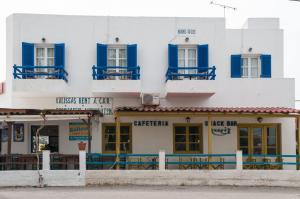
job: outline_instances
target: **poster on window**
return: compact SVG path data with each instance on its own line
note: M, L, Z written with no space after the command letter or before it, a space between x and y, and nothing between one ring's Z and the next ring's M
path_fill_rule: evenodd
M1 131L1 135L0 133L1 138L1 142L7 142L8 140L8 128L2 128L4 129L0 129Z
M88 125L82 122L70 122L69 125L69 140L71 141L82 140L80 141L87 140L88 140Z
M14 124L13 127L13 141L16 142L24 142L24 124Z

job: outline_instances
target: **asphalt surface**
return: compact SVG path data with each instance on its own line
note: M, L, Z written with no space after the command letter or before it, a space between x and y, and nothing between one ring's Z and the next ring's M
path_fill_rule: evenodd
M210 187L188 186L114 186L103 186L99 187L85 187L79 188L69 187L27 188L0 188L0 199L94 199L92 198L101 199L177 199L194 198L217 199L284 199L300 199L300 188L257 187Z

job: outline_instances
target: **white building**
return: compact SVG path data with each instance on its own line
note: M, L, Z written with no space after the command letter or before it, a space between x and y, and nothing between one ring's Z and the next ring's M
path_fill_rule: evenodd
M105 116L92 119L91 152L98 153L115 153L154 154L164 149L167 154L203 153L208 154L235 154L237 150L243 150L245 154L265 154L269 155L296 154L296 125L295 118L300 112L295 109L294 79L285 78L283 72L283 31L280 27L278 19L268 18L250 18L242 29L227 29L223 18L132 17L63 16L56 15L14 14L7 18L7 49L6 79L0 101L1 108L24 109L99 109ZM64 119L46 121L47 127L40 137L40 141L49 147L51 151L66 154L74 154L78 152L77 144L79 139L86 140L86 130L75 128L82 120ZM24 140L16 140L13 134L11 143L11 153L27 154L34 151L34 133L42 122L23 117L23 121L14 119L15 124L24 124ZM116 126L120 119L121 148L118 152ZM2 140L1 154L7 153L8 144L7 140ZM207 121L212 121L212 134L208 133ZM2 116L2 121L9 121L9 116ZM289 166L284 167L295 168L295 165Z

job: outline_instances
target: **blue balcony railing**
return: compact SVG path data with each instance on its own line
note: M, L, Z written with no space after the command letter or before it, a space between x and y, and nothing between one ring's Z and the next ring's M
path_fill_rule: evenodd
M38 79L42 78L49 79L61 79L67 82L68 82L68 73L65 71L63 66L18 66L14 65L13 68L13 75L14 79Z
M169 67L167 72L166 75L166 81L171 80L177 80L186 79L207 80L215 80L216 74L216 67L214 66L212 67L205 68L197 67Z
M111 80L115 79L128 80L139 80L140 78L140 68L139 66L135 67L119 66L93 66L92 68L92 72L93 80L107 80L105 79Z

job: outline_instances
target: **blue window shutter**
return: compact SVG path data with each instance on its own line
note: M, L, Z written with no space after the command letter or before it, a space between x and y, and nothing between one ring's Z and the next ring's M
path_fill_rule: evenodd
M60 44L55 44L54 47L55 64L55 66L63 66L64 69L65 65L65 44L63 43L58 43Z
M101 44L97 43L97 64L98 68L99 66L103 67L107 67L107 45L103 44ZM103 70L97 69L97 74L103 74L103 71L105 71L105 69ZM104 79L104 77L99 77L98 75L97 79Z
M132 79L134 80L138 79L137 72L137 68L136 70L137 64L137 44L133 44L131 45L127 45L127 57L128 71L131 71L132 73Z
M241 77L241 73L242 61L241 55L231 55L231 77L234 78L239 78Z
M168 47L168 64L169 68L175 68L175 69L170 70L171 72L176 73L179 71L176 68L178 68L178 46L173 44L169 44Z
M22 42L22 66L34 66L34 45L35 44L31 43ZM23 74L24 73L27 72L31 72L35 69L22 69ZM32 78L35 76L29 75L23 75L22 78L24 79L28 78Z
M271 78L271 55L261 55L261 77L264 78Z
M198 72L207 72L208 70L209 65L208 63L209 57L208 46L207 44L205 45L198 45L197 48L197 53L198 63L197 63L199 70L198 68Z

